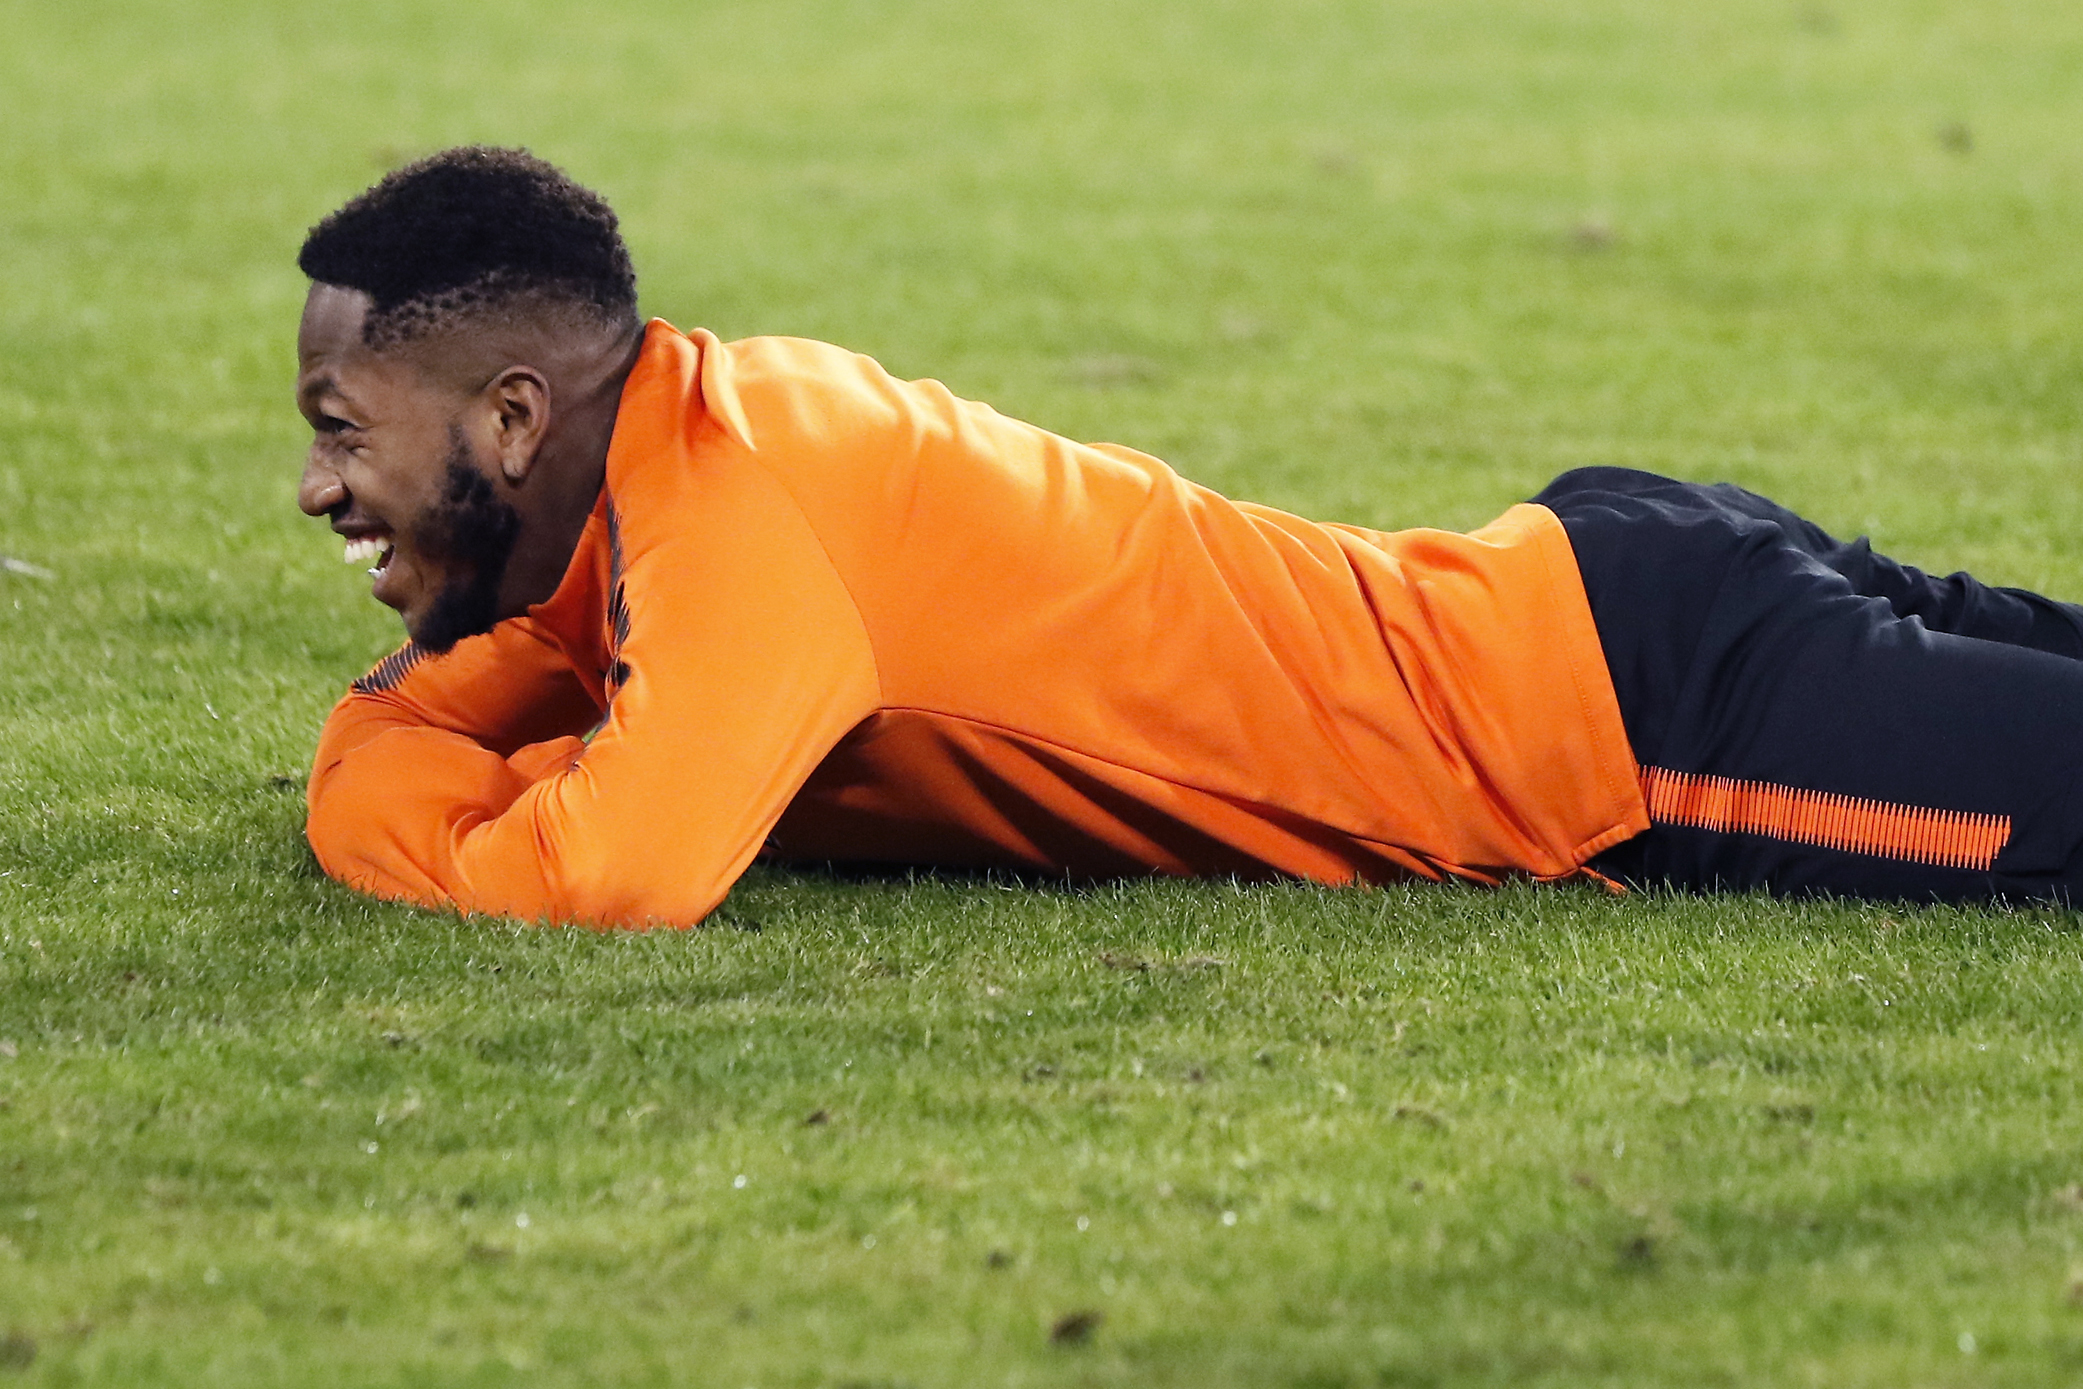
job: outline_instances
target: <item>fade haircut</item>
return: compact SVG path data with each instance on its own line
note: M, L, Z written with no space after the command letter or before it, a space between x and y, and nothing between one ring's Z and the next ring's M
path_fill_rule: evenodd
M574 314L607 330L629 330L638 324L634 270L614 214L603 199L526 150L469 145L453 148L397 169L311 228L298 257L299 268L313 281L359 291L372 301L363 325L364 343L378 351L449 328L467 318L547 311Z

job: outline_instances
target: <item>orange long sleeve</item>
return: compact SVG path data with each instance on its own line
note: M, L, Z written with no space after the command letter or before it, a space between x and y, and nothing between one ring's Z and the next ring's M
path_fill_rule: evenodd
M1015 867L1046 873L1286 873L1330 881L1571 874L1593 853L1647 826L1633 764L1567 539L1549 512L1523 505L1475 535L1328 526L1220 498L1132 450L1074 444L827 345L772 338L727 345L655 321L621 402L602 504L556 597L524 618L423 660L409 647L356 685L326 725L311 786L310 839L328 873L379 895L551 921L692 924L713 908L753 857Z

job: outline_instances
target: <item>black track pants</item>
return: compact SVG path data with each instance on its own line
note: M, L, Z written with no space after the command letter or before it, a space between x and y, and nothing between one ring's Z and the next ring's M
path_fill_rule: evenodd
M1923 900L2033 899L2083 903L2083 608L1980 583L1963 574L1935 577L1875 554L1863 539L1843 544L1784 508L1734 486L1687 484L1616 467L1568 472L1535 498L1558 514L1575 550L1650 808L1652 830L1595 858L1592 868L1633 883Z

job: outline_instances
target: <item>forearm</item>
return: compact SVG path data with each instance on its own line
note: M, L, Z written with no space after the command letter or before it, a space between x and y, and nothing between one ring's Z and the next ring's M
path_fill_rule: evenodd
M308 792L307 836L322 867L333 877L372 894L434 907L538 916L550 903L537 874L534 885L505 880L494 889L472 880L462 850L471 832L509 812L532 784L569 766L585 745L578 738L561 738L519 749L509 759L461 734L416 723L405 710L378 697L351 695L334 711L321 737Z
M327 721L310 785L307 836L326 873L357 890L418 905L540 922L633 927L695 925L720 902L756 850L767 819L740 797L704 797L674 769L688 763L662 750L612 749L600 768L582 764L588 744L573 736L533 744L504 757L462 735L414 722L409 712L378 697L349 696Z

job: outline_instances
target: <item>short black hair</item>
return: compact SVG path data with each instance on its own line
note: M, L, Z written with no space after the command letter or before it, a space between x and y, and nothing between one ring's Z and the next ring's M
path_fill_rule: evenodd
M608 328L628 328L637 325L635 274L614 213L601 197L522 148L454 147L397 169L311 228L298 257L298 266L311 280L363 292L373 301L362 331L369 346L386 348L474 314L512 310L527 302L578 310Z

